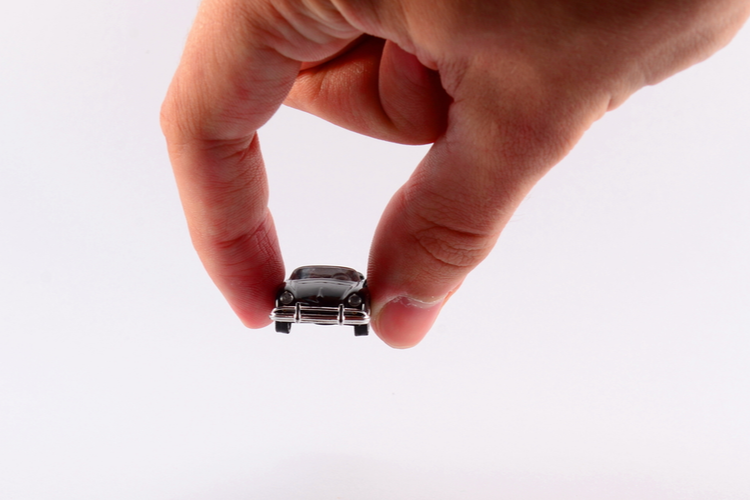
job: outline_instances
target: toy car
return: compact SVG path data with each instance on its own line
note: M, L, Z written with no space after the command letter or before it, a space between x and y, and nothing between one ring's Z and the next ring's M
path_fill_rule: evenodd
M334 266L303 266L294 270L287 281L283 283L277 294L276 305L269 317L275 322L275 330L280 333L290 333L292 323L309 323L321 325L352 325L356 336L368 335L370 318L370 299L366 279L362 274L351 268Z

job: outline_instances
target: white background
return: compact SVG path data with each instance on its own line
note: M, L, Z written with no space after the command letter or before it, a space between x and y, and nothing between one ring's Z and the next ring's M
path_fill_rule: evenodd
M208 279L190 245L158 124L158 110L195 11L196 1L3 2L0 8L0 499L349 500L537 499L616 500L750 499L750 93L750 29L712 59L638 95L596 124L574 151L537 186L514 217L495 250L451 300L424 343L408 351L391 350L375 337L354 338L350 329L296 326L290 336L243 329ZM392 145L354 135L285 108L261 132L272 191L271 200L288 269L312 263L342 264L364 270L372 231L392 192L403 182L426 149Z

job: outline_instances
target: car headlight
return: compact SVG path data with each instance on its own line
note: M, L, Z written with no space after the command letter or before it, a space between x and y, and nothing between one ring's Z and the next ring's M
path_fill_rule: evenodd
M291 304L294 300L294 296L290 291L286 290L280 295L279 300L283 305L287 305Z
M359 295L355 294L353 294L348 297L348 304L353 307L357 307L362 304L362 299Z

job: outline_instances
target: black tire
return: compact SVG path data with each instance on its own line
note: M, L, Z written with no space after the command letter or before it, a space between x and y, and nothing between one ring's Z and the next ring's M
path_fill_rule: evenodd
M290 322L284 322L276 321L275 324L275 328L276 332L281 333L289 334L291 330L292 323Z
M367 336L369 333L369 327L368 323L363 325L354 325L354 332L355 336Z

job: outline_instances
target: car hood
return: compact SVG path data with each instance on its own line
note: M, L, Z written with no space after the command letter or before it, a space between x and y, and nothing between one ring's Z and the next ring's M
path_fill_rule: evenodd
M361 283L337 280L330 280L313 279L309 280L294 280L287 282L286 289L293 293L296 299L305 303L322 305L332 303L335 305L347 298L351 293L361 288Z

